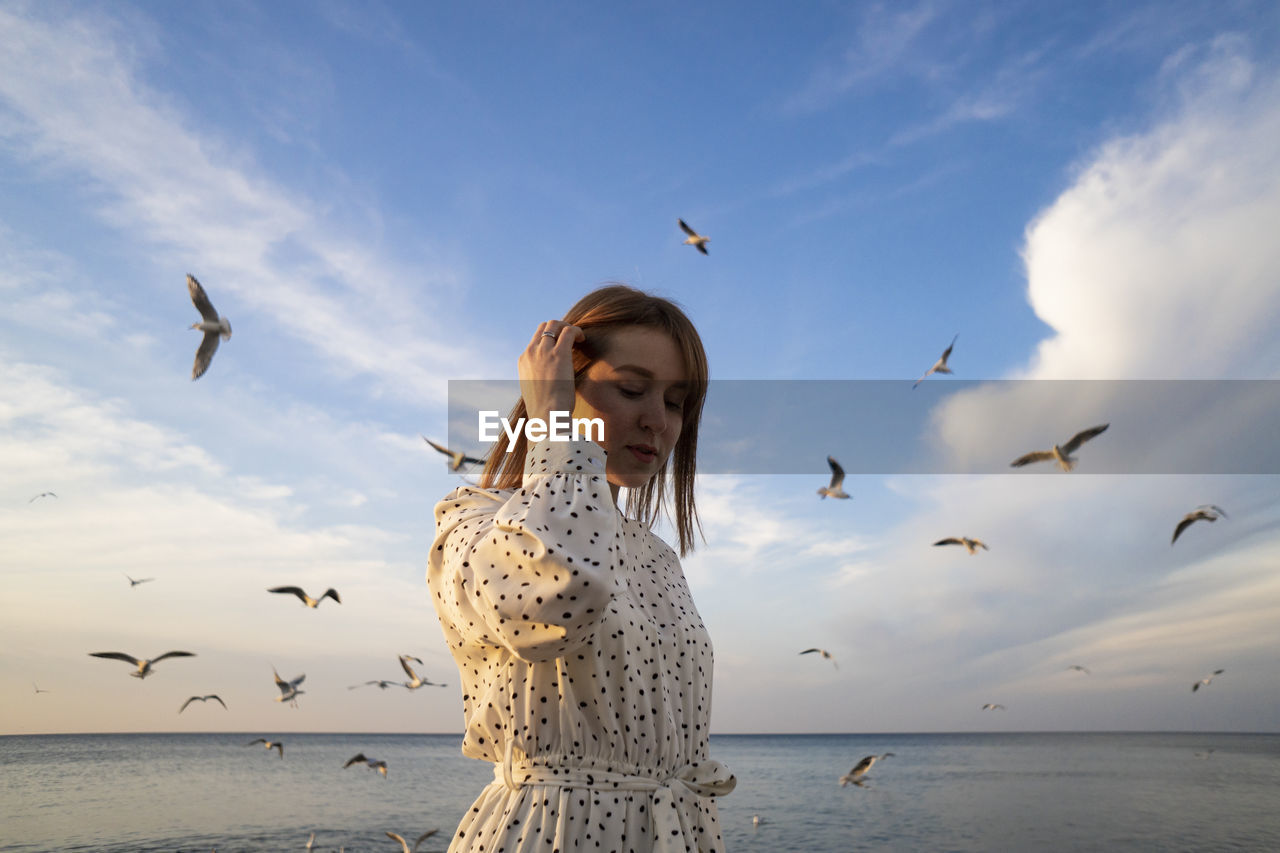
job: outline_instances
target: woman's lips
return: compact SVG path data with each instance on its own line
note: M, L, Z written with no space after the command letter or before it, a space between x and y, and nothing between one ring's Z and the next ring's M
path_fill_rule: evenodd
M652 448L642 445L628 445L627 447L639 461L646 464L656 460L656 450Z

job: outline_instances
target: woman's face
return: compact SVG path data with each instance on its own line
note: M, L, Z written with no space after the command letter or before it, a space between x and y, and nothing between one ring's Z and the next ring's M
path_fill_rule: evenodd
M606 470L615 501L620 487L639 488L664 467L679 437L682 426L684 402L688 387L681 356L676 344L666 333L656 328L639 326L619 329L609 335L606 354L591 364L578 384L573 418L601 418L604 424L603 448L608 454Z

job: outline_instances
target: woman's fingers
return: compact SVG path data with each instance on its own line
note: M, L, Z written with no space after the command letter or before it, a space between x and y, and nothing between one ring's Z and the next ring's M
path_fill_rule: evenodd
M528 346L518 362L522 393L529 416L546 418L550 411L572 410L575 403L572 350L575 344L585 339L585 334L581 328L559 320L551 320L540 323Z

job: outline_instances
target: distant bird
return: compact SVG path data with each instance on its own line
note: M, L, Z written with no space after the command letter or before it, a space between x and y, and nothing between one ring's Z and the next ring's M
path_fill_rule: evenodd
M344 770L354 764L363 762L371 769L376 770L387 778L387 762L367 757L362 753L358 753L346 762L343 766Z
M204 334L195 356L192 373L192 381L198 379L206 372L219 345L219 339L230 339L232 335L231 325L227 319L219 315L210 302L202 286L191 274L186 276L191 300L202 317L202 322L192 324L191 328L201 330Z
M33 686L35 694L52 692L51 690L39 688L37 684L33 681Z
M130 583L132 588L144 583L153 581L156 579L152 578L134 579L126 574L123 575L128 579Z
M809 648L799 653L799 655L803 655L811 653L819 653L824 658L830 660L838 670L838 665L835 659L830 652L824 649L816 648Z
M957 545L963 545L970 555L976 554L976 549L980 547L984 550L989 550L988 546L980 540L966 537L950 537L933 543L934 546Z
M1193 693L1199 690L1201 686L1208 686L1214 677L1222 674L1226 671L1223 669L1217 669L1210 675L1193 684L1192 691Z
M1061 445L1055 445L1051 450L1030 452L1013 461L1010 467L1020 467L1040 461L1056 460L1063 471L1071 471L1077 462L1071 456L1083 443L1095 437L1103 432L1109 427L1109 423L1096 426L1082 431L1073 436L1069 441Z
M1202 505L1186 515L1177 525L1172 537L1171 544L1175 543L1184 530L1195 522L1201 520L1215 522L1219 517L1226 518L1227 514L1221 508L1214 505Z
M41 498L47 497L51 497L56 498L58 497L55 493L51 492L43 492L36 495L29 500L29 503L32 503Z
M850 772L839 779L840 784L843 787L851 783L857 783L871 768L877 760L882 760L895 754L891 752L879 756L871 755L864 757L861 761L856 764Z
M188 705L195 701L199 701L203 702L212 699L216 700L224 707L224 711L227 707L225 703L216 693L203 696L192 696L186 700L180 708L178 713L182 713Z
M944 351L941 356L927 372L919 378L913 386L913 390L930 375L934 373L951 374L952 370L947 365L947 361L952 351L955 342L958 338L958 334L953 337L953 341Z
M1091 674L1089 669L1083 666L1079 665L1073 665L1066 667L1067 671L1078 671L1082 673L1087 675Z
M706 244L710 238L699 234L682 219L678 219L678 224L682 231L688 236L683 242L683 244L692 245L700 252L705 255L708 255Z
M466 464L478 464L483 465L486 460L466 455L460 451L454 451L427 438L422 436L424 440L434 449L450 458L450 471L457 472Z
M270 741L264 738L258 738L250 742L245 746L251 746L255 744L262 743L265 749L269 750L275 748L279 754L279 758L283 759L283 743Z
M413 690L425 686L436 686L445 687L448 685L435 683L421 677L409 666L408 661L411 660L415 661L421 665L422 661L416 657L405 655L400 655L399 658L401 666L409 677L410 681L401 683L408 689Z
M753 827L757 827L760 825L767 823L767 821L758 814L753 814L752 819Z
M403 683L389 680L373 680L360 684L351 686L347 689L352 690L357 689L364 686L375 685L384 690L391 686L402 686Z
M327 589L319 598L312 599L304 590L296 586L282 586L266 590L272 593L291 594L296 596L308 607L313 609L317 607L320 602L326 598L331 598L340 605L342 603L336 590L332 588Z
M192 652L182 651L170 651L151 659L139 659L127 654L119 652L110 652L88 653L92 656L101 658L121 660L136 665L139 670L129 674L133 677L144 679L153 673L152 666L162 660L172 657L183 657L196 656Z
M286 681L280 678L273 666L273 673L276 685L281 692L281 696L277 697L274 701L281 702L289 702L295 707L297 707L296 698L306 692L297 689L305 678L305 673L290 681Z
M981 710L1007 710L1006 707L1001 704L987 703L982 706Z
M439 829L431 829L419 836L411 848L406 840L401 836L387 830L386 835L390 838L399 841L402 846L402 853L416 853L419 846L423 841L437 833Z
M829 485L818 489L817 493L824 499L828 497L843 499L847 499L851 497L841 488L846 474L834 457L828 455L827 460L832 472L832 476Z

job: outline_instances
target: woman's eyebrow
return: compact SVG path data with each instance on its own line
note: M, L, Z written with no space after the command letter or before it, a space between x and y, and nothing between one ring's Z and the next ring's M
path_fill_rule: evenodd
M643 378L652 380L657 378L654 372L644 367L638 365L624 364L614 368L617 372L625 371L629 371L637 374ZM683 379L672 383L672 387L681 390L685 390L689 387L689 383Z

